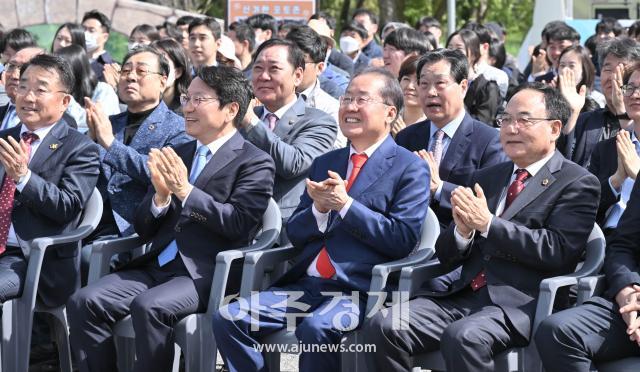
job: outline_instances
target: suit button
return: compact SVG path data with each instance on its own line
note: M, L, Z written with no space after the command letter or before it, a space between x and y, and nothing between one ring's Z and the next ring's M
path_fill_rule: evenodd
M181 231L182 230L180 225L177 225L174 227L174 231L180 233Z
M483 259L486 261L489 261L491 257L489 254L485 254L487 255L484 255Z

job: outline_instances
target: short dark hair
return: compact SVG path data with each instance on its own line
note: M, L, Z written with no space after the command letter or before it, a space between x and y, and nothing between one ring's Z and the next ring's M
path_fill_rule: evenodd
M82 23L87 20L90 19L94 19L98 21L108 34L111 30L111 22L107 16L101 12L95 9L90 11L89 11L84 14L82 19Z
M419 31L411 28L405 27L407 28L400 28L393 31L384 39L384 45L390 45L402 51L407 54L414 52L422 54L430 50L434 49L426 35Z
M610 17L606 17L601 19L599 23L596 26L595 31L596 29L596 34L613 32L615 36L619 36L622 33L623 29L621 25L617 19Z
M561 25L557 27L551 32L546 35L547 39L547 43L554 41L559 41L568 40L577 44L580 40L580 35L573 27L566 25Z
M142 53L150 53L156 56L157 58L160 70L159 73L164 76L168 76L170 69L169 64L165 56L159 51L155 47L148 45L141 45L128 52L124 58L122 64L124 65L133 56ZM190 73L187 70L186 73Z
M372 23L377 25L379 23L378 16L372 11L368 9L364 8L358 8L353 12L352 19L356 19L354 18L361 15L367 15L371 21Z
M304 70L305 64L304 56L303 52L293 41L289 40L277 39L270 39L261 44L256 50L254 59L257 59L261 52L266 49L272 47L279 46L283 46L287 48L288 52L287 60L294 69L301 68Z
M85 49L86 43L84 33L84 28L80 25L73 23L68 22L61 25L57 30L54 35L54 39L63 28L66 28L69 32L71 36L71 45L78 45ZM53 42L50 50L53 52Z
M415 28L418 29L423 26L427 28L434 27L440 29L442 28L441 24L436 18L429 16L422 16L416 23Z
M473 67L477 63L480 58L480 40L476 32L470 29L460 29L449 36L446 43L446 47L449 48L449 45L453 37L459 36L463 43L464 43L468 61L470 66Z
M254 29L258 28L262 30L272 30L272 37L275 37L277 30L277 21L274 17L269 14L259 13L261 14L255 14L249 17L245 21Z
M436 63L443 60L449 62L450 66L450 75L458 84L468 78L469 65L466 56L459 50L453 50L440 48L426 53L419 60L416 73L419 82L421 71L425 65Z
M215 91L221 108L228 104L235 102L239 104L238 112L233 121L235 126L239 127L247 111L250 102L253 97L252 89L250 83L244 75L239 69L228 66L221 65L215 66L202 67L196 75L208 86Z
M234 22L229 25L229 30L235 32L235 36L238 41L242 42L246 41L248 42L249 50L253 52L255 45L255 33L253 29L250 25L245 22Z
M560 120L563 126L565 126L571 114L571 109L569 103L558 89L555 89L546 84L539 82L526 82L517 87L510 99L516 94L524 90L533 90L542 93L544 97L545 106L545 110L548 118L555 120Z
M152 42L160 39L160 36L156 27L148 24L139 24L133 28L130 34L130 37L132 37L134 33L138 32L141 33L147 37Z
M310 20L314 19L318 20L323 19L331 30L335 30L336 24L336 19L327 12L325 11L320 10L312 15L309 19Z
M75 78L71 67L68 61L61 57L56 55L44 54L40 54L35 56L28 62L21 67L21 78L27 69L32 66L43 68L48 71L55 71L58 75L61 84L66 94L72 94L75 84Z
M600 67L604 65L604 61L608 55L612 55L620 59L631 61L637 60L640 56L640 44L634 39L627 37L621 37L608 40L600 45L597 49L598 58Z
M0 52L4 52L7 47L11 47L13 50L18 51L25 48L29 47L33 47L37 46L36 40L33 35L29 31L20 28L16 28L5 34L4 35L0 44Z
M485 26L479 23L475 22L468 22L461 28L464 29L470 30L476 33L481 44L491 44L492 40L492 32Z
M182 16L176 20L176 26L181 26L188 25L193 21L197 18L196 17L188 15L183 15L185 16Z
M401 81L404 76L416 74L418 63L421 57L417 55L411 55L405 59L402 63L399 71L398 80Z
M577 88L579 89L580 86L585 85L587 89L592 89L595 81L596 71L592 61L591 60L591 54L588 48L580 45L573 45L563 50L558 59L559 62L565 54L572 52L577 53L581 62L582 68L582 74L578 83Z
M567 26L567 25L564 21L560 21L558 20L556 21L551 21L546 24L543 28L541 32L541 39L547 42L547 38L549 34L554 33L557 28Z
M397 108L396 120L402 111L404 106L404 99L402 90L396 77L394 77L387 69L380 67L367 67L354 75L351 81L360 76L373 74L376 75L383 80L384 84L382 89L380 89L379 93L383 101L387 105L393 106Z
M639 34L640 36L640 21L636 21L628 28L627 33L627 34L629 37L636 38Z
M293 41L306 55L307 53L314 63L319 63L324 61L326 56L327 46L325 40L319 35L309 26L299 26L294 28L287 34L286 39Z
M363 40L367 38L368 37L368 33L367 31L361 23L355 21L351 21L346 25L342 27L341 33L348 32L354 32L358 34Z
M210 17L206 17L202 18L197 18L192 21L189 25L188 29L189 35L194 28L201 26L208 28L211 32L213 37L217 40L221 38L222 31L220 25L214 18Z
M504 43L500 40L496 38L497 39L492 39L492 43L490 44L489 53L490 57L494 58L493 66L499 69L502 69L506 61L506 51Z

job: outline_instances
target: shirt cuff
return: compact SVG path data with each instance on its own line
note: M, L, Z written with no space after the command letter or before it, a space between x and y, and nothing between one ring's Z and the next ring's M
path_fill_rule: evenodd
M161 206L156 205L154 196L153 198L152 196L151 211L152 215L156 218L158 218L162 216L166 213L169 208L171 201L169 197L169 200L165 205Z
M608 178L608 183L612 192L616 198L620 196L621 192L616 190L611 183L611 177ZM622 190L622 187L621 188Z
M350 207L353 202L353 198L349 197L347 201L343 207L339 212L341 218L344 219Z
M458 231L457 226L454 226L454 234L456 242L457 248L460 250L466 249L473 239L475 234L475 230L473 230L470 238L466 238L462 236L460 232Z
M443 187L444 182L442 181L441 181L438 186L434 194L434 199L440 202L441 195Z
M329 212L325 213L319 212L313 203L312 205L312 212L316 220L317 226L319 231L323 233L324 233L327 227L328 222L329 218Z
M485 238L487 238L491 224L492 221L494 217L494 215L491 215L489 220L486 226L486 232L481 233L480 235Z
M31 174L31 172L29 169L26 174L24 176L20 178L19 182L16 183L16 190L18 190L19 192L23 192L22 191L28 182L30 178Z

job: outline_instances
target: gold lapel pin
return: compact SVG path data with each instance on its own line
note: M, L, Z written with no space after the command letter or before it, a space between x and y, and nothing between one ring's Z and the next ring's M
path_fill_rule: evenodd
M149 130L154 130L156 128L155 124L150 124L149 126Z
M54 144L50 144L49 147L50 150L56 150L58 148L58 144L56 143L52 143Z
M545 178L545 179L542 180L541 183L542 186L547 186L549 182L549 180Z

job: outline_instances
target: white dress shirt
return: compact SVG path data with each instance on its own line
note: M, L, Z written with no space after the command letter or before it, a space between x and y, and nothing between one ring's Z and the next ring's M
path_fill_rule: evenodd
M453 137L457 131L461 124L466 114L466 110L461 110L458 116L441 128L445 135L443 136L442 143L442 153L440 163L441 164L447 152ZM427 151L429 151L434 145L435 140L435 135L436 131L440 129L432 121L430 124L430 136L428 144ZM441 194L443 186L443 182L441 182L433 196L433 198L439 202L441 201Z

